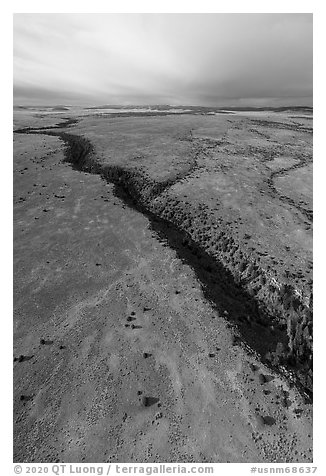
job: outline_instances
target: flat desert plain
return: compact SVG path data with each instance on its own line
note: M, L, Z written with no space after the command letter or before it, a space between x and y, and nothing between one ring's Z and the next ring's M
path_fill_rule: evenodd
M90 110L86 113L15 110L14 121L14 461L23 462L312 462L312 114L305 110L238 112L206 114L195 109L183 114L143 113L99 114Z

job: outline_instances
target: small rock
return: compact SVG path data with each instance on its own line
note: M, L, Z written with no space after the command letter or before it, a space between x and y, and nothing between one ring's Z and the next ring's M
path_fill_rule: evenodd
M264 424L270 426L274 425L276 422L276 421L273 417L269 416L264 416L266 417L263 417Z
M141 402L144 407L148 407L153 405L158 402L159 402L159 399L157 397L143 396L141 400Z
M46 340L42 338L40 340L40 344L43 345L52 345L54 341L52 340Z
M267 379L266 381L266 378L264 374L259 374L258 379L260 384L262 384L262 385L266 383Z
M34 396L22 395L20 397L21 402L22 401L30 401L33 397Z

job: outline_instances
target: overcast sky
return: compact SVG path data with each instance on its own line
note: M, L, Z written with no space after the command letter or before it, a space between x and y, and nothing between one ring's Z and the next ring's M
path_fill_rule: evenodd
M83 105L106 104L176 104L209 105L280 105L285 104L312 105L312 14L213 14L14 14L14 104L79 104Z

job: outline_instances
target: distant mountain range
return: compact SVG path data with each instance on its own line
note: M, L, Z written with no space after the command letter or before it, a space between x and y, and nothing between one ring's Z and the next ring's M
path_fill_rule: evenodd
M252 107L248 106L236 107L232 106L230 107L226 106L222 107L210 106L175 105L126 105L107 104L81 108L85 110L104 110L108 109L117 110L129 110L131 109L136 110L161 111L178 110L183 111L185 110L200 113L231 111L251 111L256 112L262 111L281 112L290 111L310 113L312 114L313 110L313 107L305 106L292 106L270 107ZM15 105L14 110L39 110L50 111L48 110L57 111L68 111L73 106L59 105L40 106L34 105L27 106L19 105Z
M222 107L210 106L202 106L180 105L118 105L107 104L103 105L88 107L83 108L87 110L102 109L142 109L146 108L150 110L155 110L164 111L172 109L174 110L178 109L185 110L183 109L198 111L203 111L207 112L210 111L215 112L227 110L230 111L271 111L275 112L292 111L303 111L312 112L314 108L305 106L293 106L271 107L230 107L226 106Z

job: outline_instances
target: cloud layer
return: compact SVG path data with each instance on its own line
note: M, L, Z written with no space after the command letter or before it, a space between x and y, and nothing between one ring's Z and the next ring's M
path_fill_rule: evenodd
M20 104L104 104L155 104L159 103L217 105L261 105L300 104L312 105L312 15L308 14L14 14L14 101Z

